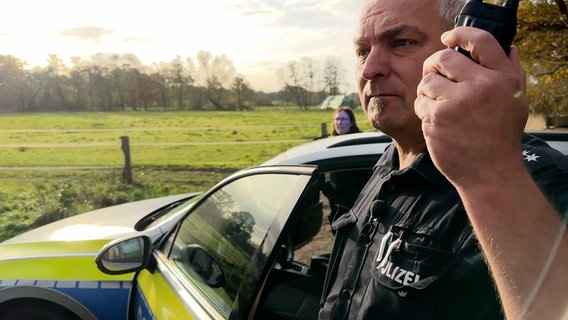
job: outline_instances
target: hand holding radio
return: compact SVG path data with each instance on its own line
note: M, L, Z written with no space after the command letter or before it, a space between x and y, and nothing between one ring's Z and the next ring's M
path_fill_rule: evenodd
M418 96L415 102L415 112L422 121L422 126L428 148L439 169L452 181L467 184L479 180L478 175L463 175L464 172L483 172L484 168L496 167L500 164L487 160L486 154L491 154L494 158L511 160L512 150L517 149L528 114L528 106L525 94L525 76L519 61L518 52L513 48L508 56L501 54L499 50L508 55L516 30L516 12L518 0L511 0L503 7L484 3L480 0L469 0L455 20L455 27L466 26L481 29L461 28L444 33L441 39L444 45L466 55L472 62L468 62L461 57L446 50L438 51L425 60L423 68L423 79L418 87ZM494 36L497 42L492 39L480 30L488 32ZM470 138L472 133L476 135L475 139ZM452 149L456 153L447 153ZM497 136L499 143L495 143Z

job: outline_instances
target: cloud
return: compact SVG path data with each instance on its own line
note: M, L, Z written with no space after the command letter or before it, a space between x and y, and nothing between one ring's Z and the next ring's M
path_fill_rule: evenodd
M79 27L67 29L60 32L61 35L65 37L70 37L77 38L81 40L99 42L103 36L111 35L116 34L116 30L92 26L82 26L84 27Z

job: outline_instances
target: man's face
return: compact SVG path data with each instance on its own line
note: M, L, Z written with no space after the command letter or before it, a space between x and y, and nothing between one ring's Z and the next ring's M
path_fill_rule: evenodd
M363 110L372 126L396 138L401 135L410 134L420 131L420 121L414 113L414 105L417 87L421 79L424 60L433 53L444 48L440 40L440 35L450 27L438 16L436 0L378 0L364 11L355 40L357 59L356 77Z

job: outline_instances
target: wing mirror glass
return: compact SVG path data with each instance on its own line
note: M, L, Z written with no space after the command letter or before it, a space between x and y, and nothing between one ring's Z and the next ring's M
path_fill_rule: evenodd
M98 268L103 272L110 274L121 274L133 272L142 269L145 265L147 260L149 244L149 238L142 236L134 238L132 238L120 241L106 246L97 256L95 260Z

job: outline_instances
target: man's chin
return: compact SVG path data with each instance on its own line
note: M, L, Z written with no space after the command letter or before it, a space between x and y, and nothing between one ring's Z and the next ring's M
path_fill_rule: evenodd
M381 126L382 128L381 122L385 119L381 119L381 111L382 110L373 108L373 110L369 110L367 114L367 119L370 125L374 128L382 131Z

